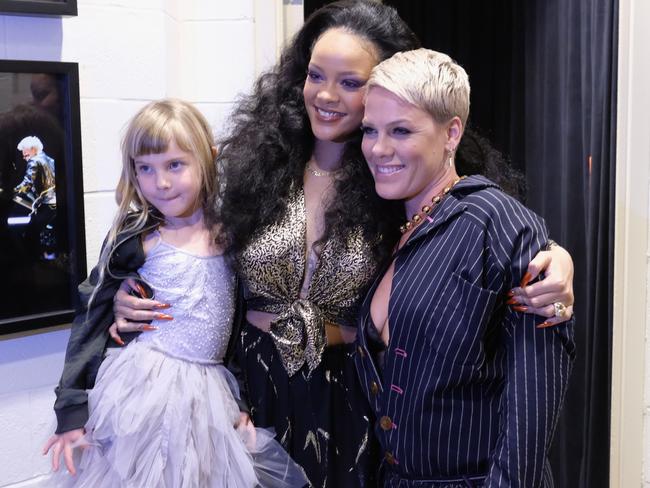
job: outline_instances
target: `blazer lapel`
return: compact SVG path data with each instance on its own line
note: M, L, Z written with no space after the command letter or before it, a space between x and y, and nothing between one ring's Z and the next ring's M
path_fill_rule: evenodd
M441 203L433 212L413 233L403 248L407 247L413 242L417 241L431 232L455 218L467 209L467 205L463 201L464 197L469 194L487 187L491 187L498 188L498 186L486 178L480 175L474 175L462 180L455 185L449 194L446 195Z

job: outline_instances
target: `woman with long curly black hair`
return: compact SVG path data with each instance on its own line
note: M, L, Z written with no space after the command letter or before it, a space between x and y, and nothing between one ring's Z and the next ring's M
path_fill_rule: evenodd
M307 473L313 486L344 487L374 486L377 462L371 414L361 392L352 358L357 304L399 235L400 207L378 198L360 148L363 87L373 65L399 51L416 48L420 43L393 9L371 1L333 3L315 12L285 50L276 68L259 79L252 94L244 99L234 113L231 134L221 145L218 161L225 181L219 213L231 248L236 253L247 300L247 321L239 339L253 421L257 425L275 427L278 438Z
M235 255L246 302L246 318L239 337L239 355L254 424L274 428L278 439L305 471L314 487L374 487L379 459L373 434L374 421L366 399L362 396L353 360L358 302L397 241L404 207L378 198L360 148L364 85L373 66L397 52L419 47L419 41L393 8L368 0L334 2L313 13L283 53L275 68L260 77L251 94L240 100L232 116L229 135L221 143L218 158L221 188L218 211L225 243ZM563 253L559 259L554 255L555 277L540 289L545 305L561 300L572 304L571 283L572 266ZM116 314L140 321L151 318L153 312L141 310L151 305L120 293ZM119 328L133 331L137 323Z
M285 50L276 68L259 79L252 94L241 102L234 114L231 135L222 144L219 158L225 182L220 211L223 227L238 258L247 301L247 324L243 329L240 342L254 423L273 427L291 454L305 468L314 486L365 486L372 478L371 433L373 425L365 403L358 394L357 378L350 359L355 350L348 340L354 336L358 300L398 239L404 209L378 198L360 148L363 87L373 66L394 53L419 47L419 41L393 9L371 1L333 3L315 12ZM517 192L519 188L505 171L505 164L494 166L483 159L483 167L472 168L472 173L488 172ZM467 152L467 164L481 160L469 156L483 145L478 138Z

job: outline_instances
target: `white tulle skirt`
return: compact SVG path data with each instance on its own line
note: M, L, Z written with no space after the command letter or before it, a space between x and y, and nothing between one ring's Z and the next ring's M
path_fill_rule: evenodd
M89 392L89 418L84 441L89 445L83 449L76 476L66 476L65 484L77 487L142 487L153 488L208 487L249 488L259 486L272 488L305 486L307 482L303 472L273 438L273 433L263 429L255 429L255 437L233 428L240 414L232 392L237 393L234 377L221 365L196 363L172 357L136 341L118 352L110 353L101 365L95 388Z

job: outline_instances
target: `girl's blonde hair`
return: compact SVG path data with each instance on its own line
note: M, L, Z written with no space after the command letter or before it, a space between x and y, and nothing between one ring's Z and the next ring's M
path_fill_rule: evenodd
M107 271L110 275L108 264L114 249L123 242L117 242L118 234L126 235L125 239L156 227L164 221L162 215L145 200L137 181L134 162L137 157L166 152L173 140L182 151L193 154L199 163L199 173L201 190L200 201L207 227L213 230L215 197L215 192L217 185L217 172L213 150L214 140L210 126L201 112L188 102L176 99L164 99L149 103L138 112L129 123L122 141L122 171L116 190L116 199L118 210L101 253L98 266L99 280L90 300L91 302Z

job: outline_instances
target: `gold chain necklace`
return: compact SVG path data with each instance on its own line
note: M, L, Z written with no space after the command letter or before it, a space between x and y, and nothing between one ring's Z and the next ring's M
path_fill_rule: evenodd
M403 234L413 229L423 221L425 217L427 217L431 214L433 210L442 200L458 182L466 178L466 176L461 176L463 177L456 178L450 186L445 187L443 191L431 199L431 205L424 205L419 213L414 214L406 223L400 226L401 233Z

